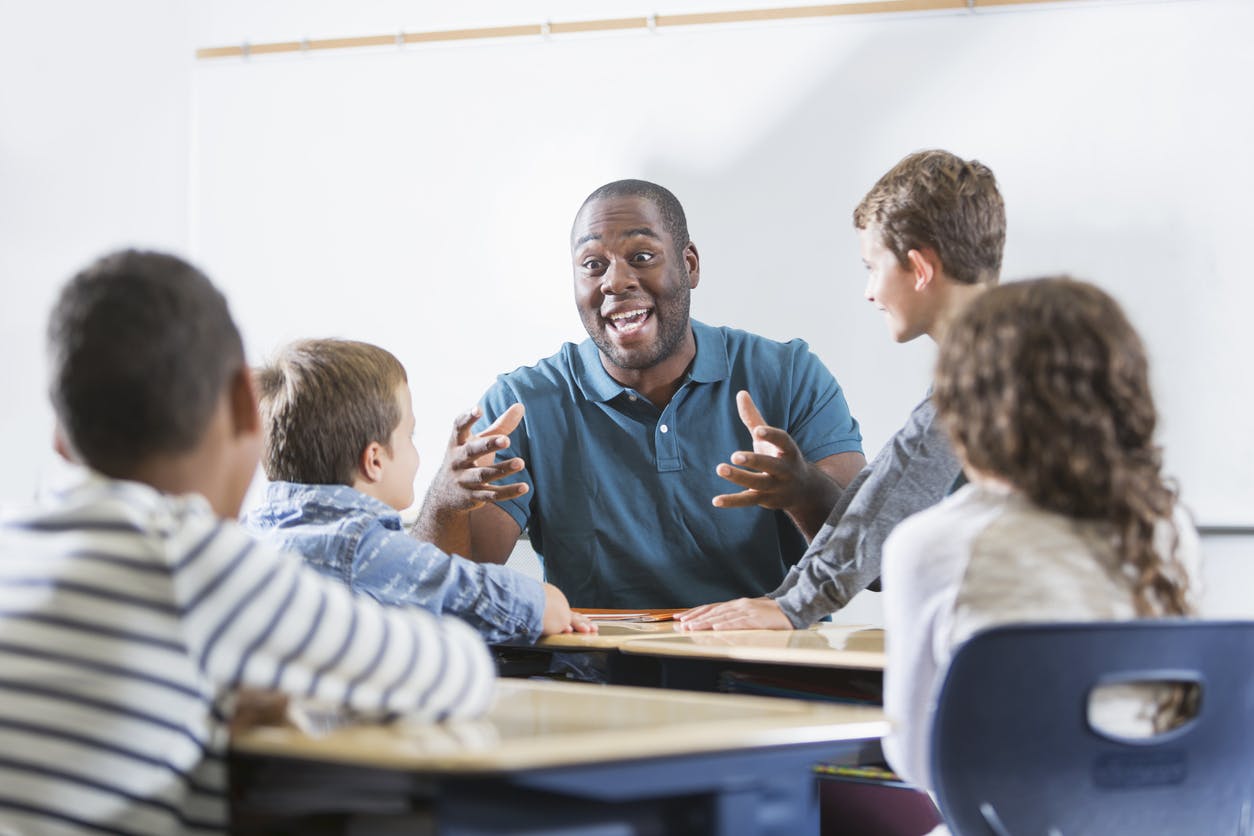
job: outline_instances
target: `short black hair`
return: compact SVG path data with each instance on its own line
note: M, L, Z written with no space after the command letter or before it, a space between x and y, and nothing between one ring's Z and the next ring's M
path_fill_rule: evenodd
M62 291L52 311L47 334L50 363L50 398L66 441L83 463L109 476L125 477L152 455L185 453L197 446L232 375L242 367L244 354L241 337L230 315L225 298L202 272L174 255L128 250L103 256L73 277Z
M675 253L678 256L690 242L685 212L682 206L673 193L664 187L648 181L633 179L624 179L605 184L593 191L582 203L576 217L580 215L585 207L597 200L627 197L645 198L659 210L664 228L673 241Z

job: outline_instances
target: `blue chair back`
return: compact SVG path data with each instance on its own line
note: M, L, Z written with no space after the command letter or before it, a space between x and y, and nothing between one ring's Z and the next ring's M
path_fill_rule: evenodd
M939 693L932 733L932 778L940 809L954 836L1077 836L1251 834L1254 787L1254 623L1174 620L1020 625L992 628L975 636L958 649ZM1202 688L1197 716L1154 738L1130 739L1109 736L1089 725L1089 694L1098 685L1155 680L1195 682Z

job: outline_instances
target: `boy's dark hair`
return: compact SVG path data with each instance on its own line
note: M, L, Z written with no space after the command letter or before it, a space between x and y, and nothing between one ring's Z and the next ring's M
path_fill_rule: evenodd
M635 179L626 179L608 183L597 188L585 199L576 215L576 220L581 215L585 207L596 200L633 197L647 200L658 209L664 229L671 237L674 249L674 255L679 256L690 242L685 212L675 195L666 188L652 182ZM572 244L574 234L572 229Z
M908 155L879 179L854 210L854 227L865 230L873 224L879 228L885 246L895 255L903 268L908 266L907 254L910 250L933 249L949 277L965 284L996 283L1000 273L1006 228L1004 204L991 169L977 161L966 161L947 151L929 150Z
M330 339L296 341L282 350L272 363L256 372L264 429L263 466L268 479L308 484L353 484L361 454L372 441L391 449L391 436L402 419L395 389L407 380L403 365L388 351L364 342Z
M65 440L83 463L110 477L126 477L151 456L188 452L198 444L232 375L243 367L243 345L224 298L203 273L178 257L162 253L127 250L103 256L72 278L62 291L52 311L47 334L51 370L49 395Z

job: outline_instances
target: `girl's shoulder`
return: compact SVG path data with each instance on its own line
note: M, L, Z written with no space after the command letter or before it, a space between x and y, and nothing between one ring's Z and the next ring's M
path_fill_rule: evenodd
M1003 514L1016 501L1010 493L972 483L964 486L937 504L906 519L894 529L884 545L886 561L891 553L900 561L924 561L933 562L945 555L959 556L968 554L971 542L994 520Z

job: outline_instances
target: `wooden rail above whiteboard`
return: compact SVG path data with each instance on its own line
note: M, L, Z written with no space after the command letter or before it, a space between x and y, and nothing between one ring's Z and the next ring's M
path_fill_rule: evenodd
M273 42L202 48L196 51L196 58L202 60L246 57L269 54L377 47L483 39L495 39L638 29L658 29L666 27L799 19L900 12L959 11L1033 4L1052 4L1091 2L1096 0L866 0L850 3L632 17L417 32L402 32L380 35Z

